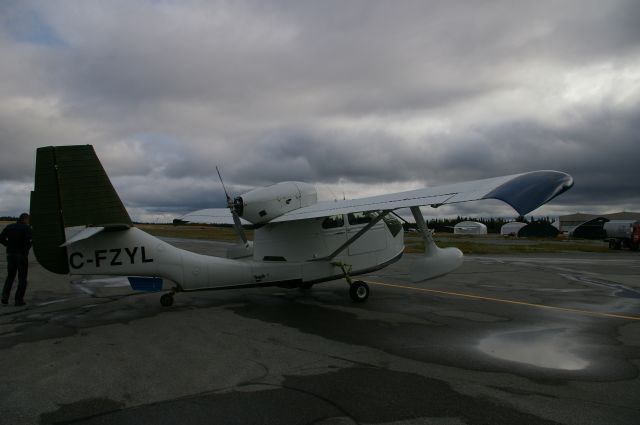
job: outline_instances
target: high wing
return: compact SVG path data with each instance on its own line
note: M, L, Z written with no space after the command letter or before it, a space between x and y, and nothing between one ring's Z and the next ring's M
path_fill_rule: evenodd
M444 205L484 199L498 199L510 205L521 215L525 215L564 192L573 186L573 179L570 175L558 171L544 170L524 173L420 189L383 195L350 200L332 201L322 201L310 206L294 210L275 218L270 222L281 222L298 220L364 211L383 210L392 210L403 208L429 205L433 207Z
M174 222L186 224L188 223L205 224L217 224L234 225L234 220L232 214L228 208L211 208L209 209L203 209L186 214L175 219ZM252 223L240 218L242 225L249 225Z

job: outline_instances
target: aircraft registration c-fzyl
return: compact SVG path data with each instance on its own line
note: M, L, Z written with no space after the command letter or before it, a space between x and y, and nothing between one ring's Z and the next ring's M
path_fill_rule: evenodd
M175 286L160 298L162 305L171 306L175 292L271 286L308 288L319 283L345 277L353 302L365 301L370 293L365 282L351 280L355 276L383 268L401 258L404 248L402 225L396 218L395 210L409 208L425 241L425 254L411 264L410 274L412 281L419 282L449 273L462 264L463 253L456 248L437 248L419 206L433 206L486 199L498 199L510 205L522 216L573 187L573 178L564 172L544 170L349 200L319 201L315 186L300 182L285 182L252 190L233 199L227 194L227 207L201 210L179 217L180 222L232 224L239 237L239 243L228 250L226 258L202 255L177 248L135 227L102 166L91 145L43 147L37 150L35 184L31 197L31 217L34 252L41 265L54 273L81 275L127 275L135 290L162 290L162 278L174 282ZM248 241L243 228L247 224L255 226L254 241Z

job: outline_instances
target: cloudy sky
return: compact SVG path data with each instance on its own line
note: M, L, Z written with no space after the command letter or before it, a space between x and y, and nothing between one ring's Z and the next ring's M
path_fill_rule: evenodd
M199 208L223 206L224 195L214 170L218 164L233 193L284 180L298 180L324 184L340 196L353 197L540 169L557 169L574 175L575 188L535 212L540 215L588 212L640 211L640 2L636 1L349 1L50 1L0 0L0 215L13 215L28 209L37 146L92 143L128 209L136 219L168 218ZM439 209L433 214L513 214L495 202Z

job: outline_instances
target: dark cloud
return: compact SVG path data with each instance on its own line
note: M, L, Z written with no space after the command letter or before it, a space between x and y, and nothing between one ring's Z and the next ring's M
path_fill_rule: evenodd
M282 180L304 180L356 188L447 183L535 169L559 169L575 175L576 187L553 204L572 212L576 208L610 209L616 206L640 210L640 198L633 184L640 179L632 152L639 142L640 110L640 4L636 1L451 2L447 1L258 2L120 1L1 2L0 7L0 148L0 213L14 213L28 204L28 192L22 199L7 187L20 187L32 179L35 147L56 144L93 144L125 200L138 213L196 209L225 203L214 167L219 166L233 193Z
M425 139L415 146L409 145L384 134L316 134L290 130L271 135L250 154L241 168L246 171L236 177L252 184L277 181L287 178L336 184L340 180L374 184L379 182L419 180L432 185L540 169L562 170L573 175L576 181L576 187L562 198L579 204L602 205L614 205L619 202L640 204L640 194L637 184L640 179L640 168L633 153L640 144L640 105L637 110L615 111L604 109L588 111L577 116L574 121L551 125L535 121L513 121L490 126L477 125L473 129L447 136L439 135L436 140ZM261 163L260 167L252 168L248 165ZM447 150L434 145L447 145Z

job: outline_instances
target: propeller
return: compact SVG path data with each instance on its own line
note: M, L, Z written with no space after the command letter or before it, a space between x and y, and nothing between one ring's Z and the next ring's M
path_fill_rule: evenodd
M234 229L246 247L247 243L248 245L248 240L244 232L241 222L240 218L235 210L234 206L234 202L228 193L218 167L216 165L216 170L220 180L226 197L227 205L232 215L234 223Z

